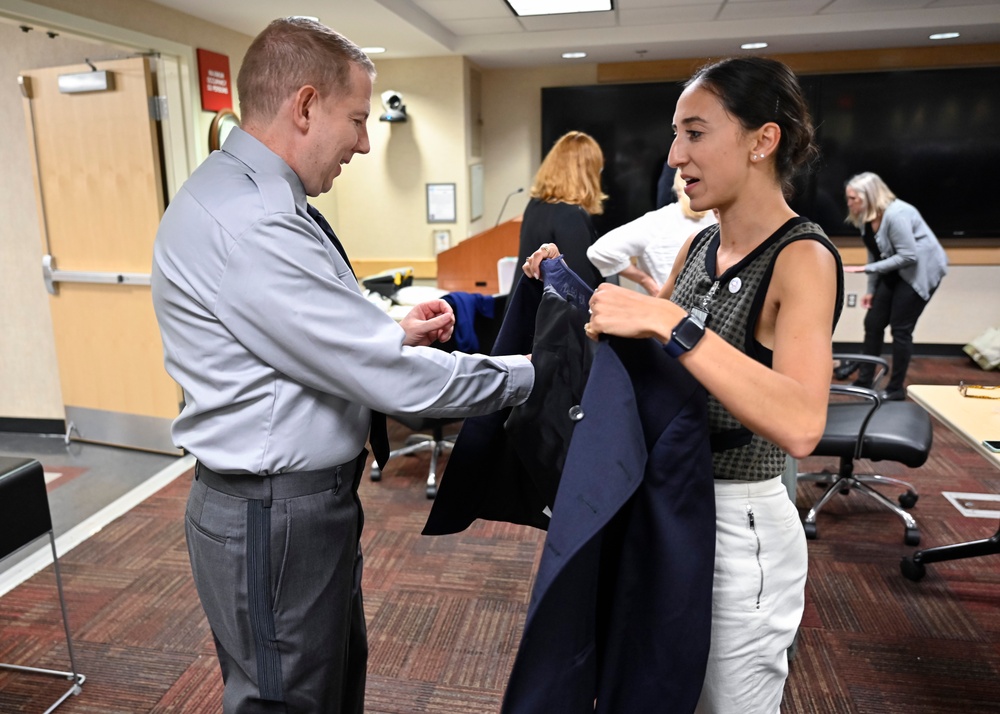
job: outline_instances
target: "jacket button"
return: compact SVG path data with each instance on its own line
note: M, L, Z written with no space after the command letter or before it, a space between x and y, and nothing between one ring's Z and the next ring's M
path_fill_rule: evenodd
M573 421L581 421L584 417L584 413L582 409L579 405L575 405L569 408L568 413L569 418Z

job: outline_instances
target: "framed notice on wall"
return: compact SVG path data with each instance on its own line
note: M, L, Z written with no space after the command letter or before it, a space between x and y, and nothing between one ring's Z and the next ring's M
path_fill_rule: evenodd
M427 201L427 223L456 223L456 183L428 183L426 187Z

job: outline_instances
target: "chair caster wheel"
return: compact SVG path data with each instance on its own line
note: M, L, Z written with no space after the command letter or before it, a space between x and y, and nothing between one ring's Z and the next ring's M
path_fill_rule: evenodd
M426 497L431 500L435 499L436 495L436 486L428 485L426 489Z
M912 581L916 582L922 579L926 573L926 568L922 563L915 561L913 558L905 557L901 561L900 567L902 575Z
M381 469L374 462L371 467L370 474L370 481L376 482L380 481L382 477Z
M803 526L806 537L809 539L815 540L817 537L817 528L815 523L804 523Z
M916 503L919 497L918 494L908 491L898 496L898 501L902 507L908 509L913 507Z
M905 544L913 546L919 545L920 541L920 534L918 529L914 528L906 528L904 540Z

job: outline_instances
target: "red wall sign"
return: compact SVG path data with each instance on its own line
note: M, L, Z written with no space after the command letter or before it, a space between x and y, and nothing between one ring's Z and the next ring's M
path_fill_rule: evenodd
M216 111L232 108L231 82L229 61L228 56L202 49L197 49L197 55L200 81L202 108L206 111Z

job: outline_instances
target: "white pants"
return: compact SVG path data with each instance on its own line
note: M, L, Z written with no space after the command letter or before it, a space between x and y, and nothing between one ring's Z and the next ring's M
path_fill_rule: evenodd
M780 477L761 482L715 480L717 533L714 577L711 643L705 681L696 712L700 714L778 714L784 685L788 673L787 650L792 645L804 608L804 591L807 569L807 545L797 511Z

